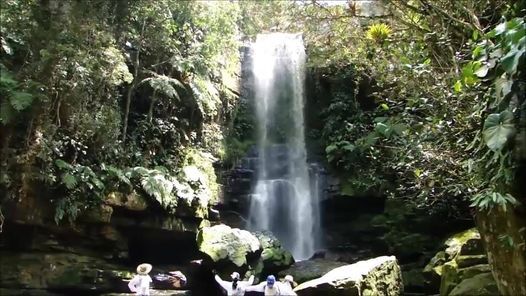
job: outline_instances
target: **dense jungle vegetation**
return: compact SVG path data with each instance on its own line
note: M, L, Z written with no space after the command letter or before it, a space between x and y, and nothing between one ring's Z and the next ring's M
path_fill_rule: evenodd
M232 166L253 142L251 116L248 104L239 101L240 47L263 31L303 32L307 50L309 71L316 81L337 80L341 84L321 99L326 107L319 115L319 127L308 132L311 139L320 138L328 165L342 180L343 195L382 194L434 211L444 211L453 216L475 217L487 244L487 249L496 259L491 264L502 293L516 296L526 260L526 192L523 184L526 179L526 5L525 1L486 0L482 1L460 0L387 0L390 15L380 18L361 18L353 5L326 6L315 1L233 1L121 0L115 1L1 0L0 102L0 197L2 222L8 204L24 203L27 195L39 195L43 202L54 205L56 223L73 223L81 212L102 202L110 192L139 190L170 213L180 203L216 203L220 191L215 169Z

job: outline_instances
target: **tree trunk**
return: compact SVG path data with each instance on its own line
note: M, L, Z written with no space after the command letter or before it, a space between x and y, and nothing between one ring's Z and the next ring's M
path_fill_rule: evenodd
M148 114L148 122L150 123L152 122L153 114L153 110L156 100L156 90L154 90L152 95L151 97L149 109Z
M134 77L129 89L128 90L126 98L126 104L125 109L123 126L122 143L123 144L125 143L127 134L128 121L132 96L135 89L138 83L139 65L140 64L139 60L141 48L142 38L143 40L144 31L146 24L146 19L142 26L141 33L137 50L134 61Z
M519 295L526 295L526 207L522 205L513 210L508 209L505 213L503 210L495 208L490 212L479 212L476 217L478 228L482 236L485 243L488 256L488 260L500 292L504 295L514 296Z

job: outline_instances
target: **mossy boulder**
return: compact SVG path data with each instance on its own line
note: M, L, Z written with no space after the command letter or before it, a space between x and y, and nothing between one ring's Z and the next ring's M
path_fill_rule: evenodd
M491 272L490 266L487 264L478 264L480 265L476 265L464 268L459 269L458 272L459 278L462 280L471 278L479 274Z
M429 293L435 293L439 290L441 296L447 296L452 295L453 291L457 289L460 284L465 282L482 274L487 274L490 270L487 257L484 250L480 235L477 229L473 228L453 235L444 243L444 250L437 253L425 268L424 272ZM474 281L468 281L469 287L474 285ZM472 294L475 295L487 295L485 294ZM459 295L469 295L467 294L456 294Z
M272 273L287 268L293 264L294 260L292 254L288 251L283 248L280 241L270 232L266 231L254 233L260 243L262 249L261 258L264 266L264 270Z
M442 266L442 275L440 285L440 296L447 296L454 288L458 283L460 281L458 273L458 266L455 261L451 261L446 263Z
M445 243L445 247L446 259L449 260L453 259L455 256L463 251L462 254L465 255L483 254L484 250L483 251L482 244L480 234L476 228L472 228L465 231L456 234L447 239Z
M491 273L482 273L469 278L468 278L460 282L451 292L448 296L463 296L467 295L474 296L490 296L499 295L497 285Z
M316 295L333 296L374 296L397 296L403 294L403 288L401 272L396 259L394 256L384 256L358 262L354 264L339 267L332 270L321 277L301 284L293 290L300 296L312 296Z
M425 279L425 286L430 287L436 287L436 291L440 286L442 274L442 270L443 266L446 262L446 254L444 251L440 251L435 255L425 267L423 271L423 275Z
M425 279L422 270L419 268L413 268L406 270L402 270L402 275L404 286L407 289L416 290L421 291L425 285ZM401 267L404 268L404 266Z
M200 251L209 256L213 262L217 262L221 260L229 261L239 267L247 264L247 256L261 250L261 244L257 237L247 231L229 227L229 226L220 224L210 227L205 227L200 230L197 235L197 243Z

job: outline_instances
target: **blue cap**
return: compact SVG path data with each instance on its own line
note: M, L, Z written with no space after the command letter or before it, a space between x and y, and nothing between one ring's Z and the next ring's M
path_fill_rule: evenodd
M275 282L275 277L273 275L269 275L267 278L266 283L267 281L267 285L273 285Z

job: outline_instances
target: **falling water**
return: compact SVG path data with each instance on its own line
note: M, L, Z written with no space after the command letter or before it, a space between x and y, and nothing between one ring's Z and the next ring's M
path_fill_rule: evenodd
M304 96L305 52L302 37L298 34L273 33L258 35L252 49L255 102L258 126L258 167L257 182L251 198L249 228L270 230L277 236L287 249L291 250L296 259L305 259L313 254L319 240L319 191L317 174L309 174L305 144L303 108L304 110Z

